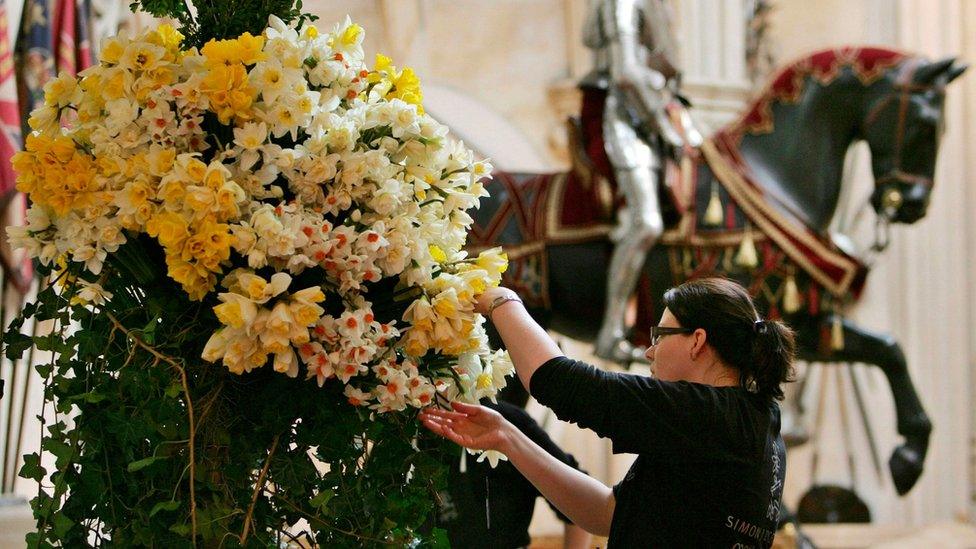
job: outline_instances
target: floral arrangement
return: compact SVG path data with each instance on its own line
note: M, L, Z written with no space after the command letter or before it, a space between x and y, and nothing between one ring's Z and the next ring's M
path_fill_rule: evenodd
M364 30L347 19L325 34L299 16L288 23L272 14L263 30L187 46L180 31L163 24L136 37L114 36L100 47L99 63L76 76L62 74L45 87L45 105L32 113L25 149L14 157L18 189L31 197L26 226L8 229L11 244L27 249L54 282L24 314L55 321L55 333L32 342L13 327L6 335L7 356L17 356L30 344L58 353L52 364L38 368L47 380L46 397L63 416L48 428L43 447L57 457L53 491L42 490L33 504L40 527L31 544L111 539L114 543L232 541L238 545L278 543L297 519L306 519L308 541L329 546L418 542L437 474L434 443L416 425L415 410L439 402L494 397L513 369L506 353L489 349L483 318L472 307L477 294L498 283L507 261L498 248L468 258L462 247L491 166L448 137L446 128L424 113L418 77L380 54L368 68L362 46ZM47 473L38 455L28 456L22 475L42 481ZM164 489L122 494L121 480Z

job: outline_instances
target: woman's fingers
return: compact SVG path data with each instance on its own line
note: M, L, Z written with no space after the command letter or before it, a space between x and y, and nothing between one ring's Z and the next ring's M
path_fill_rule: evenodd
M444 417L431 414L426 414L420 417L425 423L429 423L439 425L443 427L449 426L453 427L458 424L464 422L466 418L458 418Z
M451 404L452 408L457 412L470 416L474 416L481 412L483 406L469 404L457 401L452 401Z
M492 421L496 413L478 405L474 405L457 402L452 402L453 411L431 407L421 411L418 417L427 429L462 446L478 449L486 448L486 444L490 446L494 429Z
M421 416L437 417L442 418L459 419L466 419L470 415L457 412L430 407L421 412Z
M464 436L456 432L449 424L436 421L430 418L425 418L423 421L424 426L433 432L448 439L457 444L464 446L469 446L472 444L473 440L469 437Z
M423 425L429 430L441 436L448 437L447 429L445 424L428 417L422 420Z

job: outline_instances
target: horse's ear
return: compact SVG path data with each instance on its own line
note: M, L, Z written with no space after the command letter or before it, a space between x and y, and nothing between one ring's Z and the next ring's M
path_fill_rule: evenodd
M932 84L938 76L950 69L955 61L955 57L950 57L924 65L918 68L914 76L914 83L923 85L928 84Z
M967 64L960 64L958 65L953 65L950 69L948 73L947 83L951 82L957 78L961 75L968 69L969 65Z

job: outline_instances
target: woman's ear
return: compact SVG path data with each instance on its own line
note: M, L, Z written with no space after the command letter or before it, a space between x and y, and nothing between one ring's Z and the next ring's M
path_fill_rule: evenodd
M697 359L698 357L704 350L705 345L707 341L707 332L701 328L697 328L691 335L693 338L693 345L690 352L690 356L692 360Z

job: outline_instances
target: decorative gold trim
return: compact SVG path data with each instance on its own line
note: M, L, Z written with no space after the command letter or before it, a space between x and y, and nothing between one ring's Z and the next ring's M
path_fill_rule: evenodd
M701 146L710 167L745 214L794 261L798 264L825 288L837 297L845 295L858 271L857 264L827 248L823 243L801 230L796 230L793 223L783 217L766 203L764 199L746 182L738 171L729 167L724 157L716 148L712 140L706 140ZM790 235L820 257L835 265L846 274L837 282L808 260L803 252L797 249L784 232L789 231Z
M551 243L563 243L608 236L614 226L607 224L598 224L580 228L565 229L560 226L559 217L562 210L567 173L559 173L552 178L548 187L545 199L546 203L546 220L545 240ZM603 177L594 174L594 184L598 185L600 195L610 192L602 187L609 186Z
M661 244L671 246L732 246L739 245L745 236L746 232L745 229L740 230L716 232L715 234L682 234L679 229L664 232L659 241ZM763 233L757 234L753 232L753 238L754 242L763 242L769 238Z

